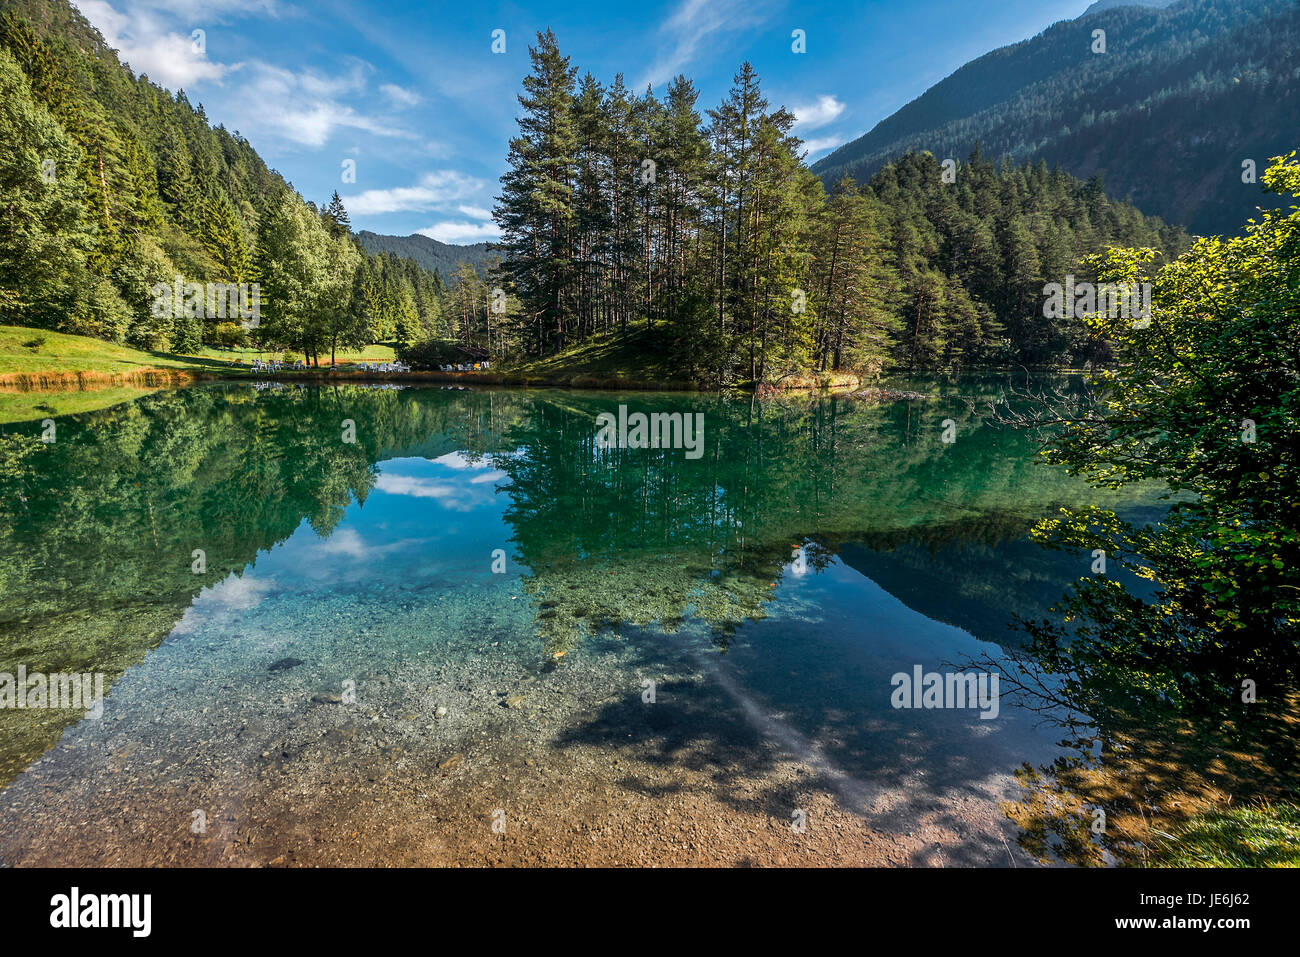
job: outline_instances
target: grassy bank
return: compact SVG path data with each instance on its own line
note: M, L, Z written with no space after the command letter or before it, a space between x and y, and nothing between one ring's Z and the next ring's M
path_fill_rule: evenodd
M576 388L609 388L691 390L699 386L673 368L658 338L644 319L628 325L627 331L617 330L594 335L582 344L569 347L551 356L509 364L497 371L503 384L566 386Z
M0 326L0 386L24 388L72 388L99 385L153 385L186 380L213 363L208 361L141 351L125 346L86 337L15 326Z
M204 374L206 364L177 357L149 353L91 338L14 326L0 326L0 424L96 410L128 401L157 388L190 382Z
M204 379L248 377L253 359L279 357L284 354L256 349L221 350L207 347L194 354L171 354L145 351L92 338L24 327L0 325L0 424L91 411L134 399L158 388L181 385ZM357 350L341 351L336 358L343 363L388 362L395 358L391 346L376 344Z
M1157 847L1148 862L1149 866L1170 867L1300 867L1300 808L1294 804L1264 802L1251 806L1243 806L1224 811L1212 811L1194 817L1167 836L1165 842Z
M87 337L16 326L0 326L0 422L14 422L108 407L151 390L206 379L249 377L253 359L296 358L293 354L248 348L222 350L206 346L194 355L151 352ZM445 373L430 371L384 375L384 381L415 382L452 382L512 386L549 386L588 389L687 391L701 389L701 384L677 372L657 333L643 320L621 330L600 334L551 356L497 367L490 372ZM389 362L396 358L392 346L377 344L336 354L342 369L285 370L272 377L285 381L316 381L334 378L369 378L355 366L364 362ZM853 389L860 383L856 376L837 373L786 376L778 385L779 390Z
M187 354L185 358L228 365L237 360L248 367L254 359L282 358L287 355L293 355L292 350L278 351L248 347L224 349L209 346L205 346L196 353ZM391 362L395 360L395 352L391 345L375 343L359 349L339 350L336 354L336 361L340 363L383 362ZM329 360L327 352L320 357L324 364Z
M173 354L138 350L128 346L85 337L23 327L0 325L0 385L33 388L50 388L125 384L130 380L153 383L218 375L223 376L245 374L254 359L282 358L288 353L254 348L220 349L205 347L193 354ZM389 345L375 344L361 349L340 351L336 358L343 363L394 361L394 351Z

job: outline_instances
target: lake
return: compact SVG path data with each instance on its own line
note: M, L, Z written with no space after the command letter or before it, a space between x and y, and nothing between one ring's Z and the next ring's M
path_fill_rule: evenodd
M1021 644L1015 617L1042 618L1073 580L1090 574L1091 556L1047 551L1027 539L1032 524L1064 505L1103 504L1141 511L1156 503L1093 490L1040 463L1030 438L987 421L987 403L1023 375L924 382L928 399L873 405L846 398L793 396L772 402L707 395L413 387L217 384L155 393L121 406L55 420L52 439L0 470L0 673L102 675L102 708L0 708L0 860L6 864L857 864L1029 866L999 803L1018 794L1014 771L1055 759L1060 731L1011 699L953 701L954 675ZM598 416L626 412L700 414L699 448L630 448L598 442ZM946 682L929 701L894 678L935 674ZM30 421L4 430L38 438L45 427Z

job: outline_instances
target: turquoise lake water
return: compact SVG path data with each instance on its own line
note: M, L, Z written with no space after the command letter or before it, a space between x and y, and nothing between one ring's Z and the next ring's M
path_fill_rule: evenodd
M102 719L71 713L4 711L4 813L24 816L6 854L22 861L81 805L180 806L183 795L224 790L244 809L264 800L287 765L309 780L363 739L412 775L474 755L485 781L528 743L529 768L581 754L593 777L571 780L574 791L603 787L600 763L625 749L662 770L726 769L750 782L773 778L780 761L794 760L848 811L900 830L963 806L948 859L978 863L1006 827L993 809L1017 766L1052 760L1060 733L1005 696L990 719L973 707L895 708L893 675L971 670L1019 644L1015 616L1042 617L1075 578L1089 574L1089 557L1045 551L1028 540L1029 527L1062 505L1102 502L1101 495L1037 463L1029 438L986 422L977 409L1008 383L988 379L932 384L930 399L876 406L827 397L764 403L707 396L417 388L211 386L159 393L113 409L59 420L57 438L7 471L0 609L0 672L104 672L108 689ZM633 411L702 413L704 451L598 447L596 417L622 404ZM972 801L984 809L986 833L972 834ZM711 771L717 795L727 790L725 774ZM6 431L40 433L36 422Z

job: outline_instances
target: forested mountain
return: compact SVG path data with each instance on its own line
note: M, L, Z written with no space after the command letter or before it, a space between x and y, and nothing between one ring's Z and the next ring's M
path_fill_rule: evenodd
M979 145L990 157L1049 162L1085 179L1100 173L1111 196L1130 199L1141 209L1202 234L1237 232L1262 202L1257 184L1242 168L1249 159L1261 173L1269 158L1294 148L1295 118L1300 115L1300 5L1293 0L1180 0L1164 9L1132 5L1092 11L1073 21L1059 22L1034 38L992 52L969 63L857 139L812 166L829 188L846 173L863 182L889 161L914 150L927 150L941 158L960 158ZM1105 30L1105 52L1094 52L1096 30Z
M202 107L129 71L85 18L64 0L0 0L0 209L0 322L51 328L155 349L192 350L204 342L233 342L250 334L271 346L291 346L312 357L327 348L395 338L415 339L440 331L440 279L393 254L366 255L356 242L337 192L323 209L302 199L238 133L210 125ZM212 308L213 295L192 285L248 286L260 285L260 325ZM165 286L187 291L160 304L156 291Z
M1124 6L1135 6L1161 8L1171 5L1176 0L1095 0L1084 12L1084 16L1097 12L1108 10Z
M439 272L442 277L449 278L456 273L458 266L462 263L469 263L479 275L484 275L489 264L500 257L491 251L487 242L464 245L447 244L420 234L414 234L403 237L379 234L363 229L357 235L365 249L372 253L386 252L412 260L425 270Z
M503 233L501 279L519 305L497 323L495 344L542 357L643 317L681 370L710 382L772 382L810 370L1075 362L1104 357L1106 345L1089 338L1080 319L1045 319L1043 285L1086 273L1081 261L1111 244L1180 251L1186 235L1105 196L1098 181L1082 182L1045 164L996 167L978 152L946 169L929 153L910 153L860 187L846 179L827 194L818 178L801 164L790 111L768 105L751 65L743 64L725 101L702 117L692 82L678 76L661 100L651 92L634 95L618 76L607 88L589 74L580 80L549 30L531 51L533 71L523 82L522 111L495 215Z

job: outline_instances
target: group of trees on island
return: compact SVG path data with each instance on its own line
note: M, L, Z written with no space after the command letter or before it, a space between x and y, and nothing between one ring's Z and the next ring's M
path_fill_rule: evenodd
M518 303L509 331L527 355L546 355L640 319L656 330L680 367L712 381L765 381L796 370L1088 361L1105 352L1081 322L1044 320L1042 286L1082 270L1081 259L1110 245L1148 246L1173 255L1188 242L1183 233L1107 197L1098 178L1084 183L1045 165L994 165L977 150L961 165L914 152L885 167L866 184L843 179L829 191L805 166L792 112L768 104L752 66L744 64L723 104L702 114L693 83L679 75L663 95L630 92L620 75L607 87L572 67L549 30L530 51L533 66L519 98L522 110L495 216L503 232L501 278Z

